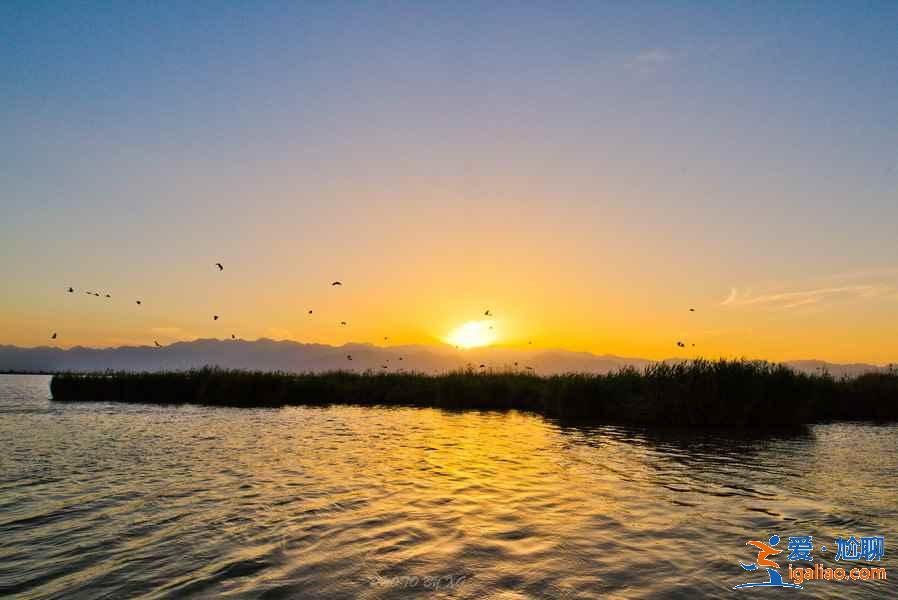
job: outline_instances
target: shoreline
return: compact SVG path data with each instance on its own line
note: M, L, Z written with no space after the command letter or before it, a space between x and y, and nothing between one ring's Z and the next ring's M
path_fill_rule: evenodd
M520 372L459 371L442 374L358 372L341 371L303 374L225 370L216 368L171 372L58 373L49 382L53 401L91 401L243 407L322 406L337 404L365 406L410 406L455 409L519 410L559 418L581 418L613 424L644 425L763 427L803 425L828 421L898 421L898 372L875 373L837 380L826 374L801 374L785 367L764 362L699 360L679 365L652 365L644 370L626 369L602 375L572 374L543 377Z

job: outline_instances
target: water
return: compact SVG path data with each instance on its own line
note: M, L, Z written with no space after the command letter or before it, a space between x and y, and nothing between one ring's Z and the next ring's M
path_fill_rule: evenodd
M794 432L735 436L731 433L655 432L558 422L527 414L349 407L258 410L52 402L44 376L0 376L0 593L26 598L128 597L373 598L726 598L769 591L731 589L736 584L767 579L738 567L755 559L745 541L780 536L814 535L815 560L833 568L832 552L821 555L819 547L839 536L885 535L886 557L874 566L893 567L892 549L898 538L898 427L832 423ZM857 598L896 596L895 582L810 582L798 594L808 597Z

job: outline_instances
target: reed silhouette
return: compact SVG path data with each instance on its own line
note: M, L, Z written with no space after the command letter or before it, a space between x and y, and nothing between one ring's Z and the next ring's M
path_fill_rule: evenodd
M469 368L437 375L410 372L340 371L304 374L226 370L210 367L192 371L152 372L58 373L50 381L54 401L107 401L141 403L214 405L244 407L278 407L288 405L405 405L463 409L468 408L530 411L561 418L587 418L612 423L660 425L761 427L794 425L833 420L898 420L898 370L838 380L826 373L802 374L782 365L744 360L697 360L688 363L654 364L641 371L629 367L609 374L570 374L541 377L526 370L494 371Z

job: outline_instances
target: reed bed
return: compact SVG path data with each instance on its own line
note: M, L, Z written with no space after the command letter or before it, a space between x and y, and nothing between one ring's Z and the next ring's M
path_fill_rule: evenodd
M898 371L872 373L853 378L836 379L825 373L803 374L773 363L741 360L697 360L679 364L657 363L641 371L629 368L603 375L575 373L543 377L526 372L461 370L437 375L409 372L340 372L312 373L256 372L210 368L188 371L152 372L59 373L50 380L53 400L256 407L346 404L369 406L399 405L455 409L524 410L561 418L586 418L615 423L647 425L764 427L794 425L833 420L898 420Z

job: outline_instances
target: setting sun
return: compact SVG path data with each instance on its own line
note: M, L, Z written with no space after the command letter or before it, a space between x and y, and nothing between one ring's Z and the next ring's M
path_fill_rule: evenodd
M470 321L458 327L447 336L446 341L450 344L464 348L470 348L486 346L495 342L496 338L491 321L483 320L478 321Z

